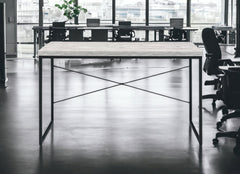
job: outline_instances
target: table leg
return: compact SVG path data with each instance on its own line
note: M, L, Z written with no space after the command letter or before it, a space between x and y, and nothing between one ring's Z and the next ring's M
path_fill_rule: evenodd
M199 58L199 144L202 145L202 60L203 59Z
M43 99L43 60L40 56L39 59L39 145L42 146L42 144L47 135L49 131L52 127L54 118L54 110L53 106L54 102L54 92L53 94L54 87L53 80L54 76L53 70L54 66L53 65L53 59L51 59L51 92L51 120L47 127L45 131L43 131L43 102L42 97Z
M156 38L157 32L158 31L154 30L154 40L156 43Z
M192 60L190 57L189 62L189 120L191 124L192 122Z
M39 144L41 147L42 143L42 58L39 58Z
M191 35L190 31L186 31L186 41L190 41L190 33Z
M159 41L164 41L164 31L165 30L161 29L159 31Z
M35 29L33 30L34 34L34 53L33 58L36 58L36 30Z
M51 58L51 120L53 123L54 119L54 60L55 59Z

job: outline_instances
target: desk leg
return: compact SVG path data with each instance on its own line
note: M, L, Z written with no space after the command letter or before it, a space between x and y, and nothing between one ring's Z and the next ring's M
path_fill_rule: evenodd
M190 42L190 35L191 35L190 31L186 31L186 41Z
M200 146L202 146L202 60L201 58L197 59L199 60L199 103L198 101L199 106L198 110L199 118L199 128L198 132L193 122L192 117L192 91L193 93L192 88L192 59L189 59L189 117L190 125L192 129L196 136Z
M34 28L33 32L34 30L34 53L33 58L36 58L36 30Z
M39 61L39 144L41 147L42 143L42 59L40 56Z
M158 31L154 30L154 40L156 43L156 38L157 32Z
M203 59L199 58L199 144L202 145L202 60Z
M54 102L54 92L53 94L54 89L54 85L53 81L54 77L53 68L54 68L53 63L53 57L51 60L51 95L51 120L47 127L45 131L43 131L43 96L43 58L39 57L39 145L42 146L43 142L47 135L50 129L52 128L54 116L54 110L53 106Z
M51 58L51 120L53 123L54 119L54 60L55 59Z
M192 60L190 57L189 62L189 120L191 124L192 122Z
M161 29L159 31L159 41L164 41L164 31L165 30Z

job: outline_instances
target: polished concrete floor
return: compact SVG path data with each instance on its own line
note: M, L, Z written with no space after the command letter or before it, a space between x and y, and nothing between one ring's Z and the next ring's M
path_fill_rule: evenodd
M188 104L168 98L123 86L113 88L63 102L55 104L55 121L54 126L47 137L41 149L38 144L38 63L30 59L8 60L8 76L9 80L7 89L0 89L0 174L101 174L202 174L240 174L240 158L231 153L236 141L229 139L221 138L218 147L212 146L212 139L217 131L215 124L221 117L221 112L213 112L210 100L203 101L203 145L200 149L193 132L189 129L188 114ZM86 73L102 77L120 82L124 82L162 72L171 70L188 65L188 61L184 60L117 60L111 61L107 59L103 61L97 60L86 60L82 61L76 60L68 61L64 60L56 61L56 65L69 68ZM184 100L188 100L188 68L132 83L130 85ZM74 73L56 69L55 74L55 100L59 100L113 85L112 83ZM44 73L44 102L47 107L49 101L48 95L49 83L49 73ZM232 119L225 124L224 129L229 130L236 130L240 124L239 119ZM197 101L198 80L197 75L198 70L194 67L194 101ZM44 120L45 128L49 119L48 109L46 106ZM197 105L194 105L194 118L196 125L198 120L197 111ZM213 92L211 87L203 87L204 94ZM231 56L227 50L224 54ZM218 102L216 106L220 106L222 102ZM50 62L45 62L46 67ZM192 64L197 65L197 61ZM48 72L47 67L44 71Z

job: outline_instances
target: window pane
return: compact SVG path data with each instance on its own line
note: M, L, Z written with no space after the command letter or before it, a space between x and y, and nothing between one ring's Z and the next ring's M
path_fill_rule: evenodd
M132 23L145 23L145 0L116 0L116 20L120 21L121 20L125 20L132 21Z
M192 0L192 6L191 19L192 23L211 23L220 24L223 22L224 16L223 17L224 5L223 0L217 0L213 1L205 0Z
M86 18L99 18L102 20L111 22L112 18L112 0L79 0L79 6L80 6L87 9L88 11L86 14L82 12L79 16L79 21L80 23L84 23L86 22ZM49 0L44 0L44 23L51 23L54 21L65 21L68 19L63 15L63 11L59 10L56 6L55 8L55 4L63 4L63 0L53 0L55 1ZM74 20L70 21L73 22Z
M67 19L67 18L63 16L63 11L62 11L56 7L55 8L55 4L62 4L63 2L63 0L44 0L43 13L43 21L45 24L48 23L57 22L66 21Z
M40 0L18 0L17 3L17 22L20 23L38 23L38 11L39 5L38 1Z
M186 23L186 4L187 0L150 0L149 3L149 17L150 23L169 23L170 18L176 17L177 18L184 18L184 23Z
M33 34L32 28L33 24L31 23L36 23L37 26L38 20L38 9L39 7L38 0L18 0L17 3L17 24L18 22L17 31L17 41L20 42L32 42Z
M80 5L88 10L87 14L84 14L80 15L79 20L81 22L86 22L86 18L100 18L101 21L109 22L107 23L112 23L112 0L79 0L79 5Z

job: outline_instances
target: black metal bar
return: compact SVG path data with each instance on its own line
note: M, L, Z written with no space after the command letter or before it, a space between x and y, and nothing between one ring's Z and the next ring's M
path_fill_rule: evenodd
M57 68L67 70L71 72L72 72L84 75L95 78L110 82L118 84L105 88L103 88L93 91L78 95L71 97L56 101L53 103L58 103L69 100L83 96L108 89L122 85L128 87L132 88L146 92L157 95L167 98L179 101L186 103L190 103L187 101L172 97L162 94L147 90L133 86L129 85L126 84L131 83L138 81L153 77L164 74L175 71L186 68L189 66L182 67L174 70L168 71L161 73L156 74L142 78L137 79L130 81L122 83L116 81L110 80L103 78L87 74L65 68L57 66L54 66Z
M149 78L150 78L161 75L169 73L176 71L177 71L190 67L188 66L185 66L175 69L163 72L148 76L141 78L140 78L133 80L125 82L124 83L125 84L136 82L142 80ZM55 65L54 67L65 70L76 73L87 76L94 78L95 78L106 81L114 83L118 83L120 82L118 82L104 78L88 74L77 71L62 67L58 66ZM121 84L123 84L123 83L119 83Z
M78 16L74 17L74 23L77 24L78 24ZM78 5L78 0L75 0L74 4L75 2L75 5L79 6Z
M107 87L92 91L82 94L67 98L53 102L56 104L61 102L70 100L76 98L84 96L98 92L112 88L122 85L123 84L119 84L115 85Z
M189 121L192 122L192 60L190 57L189 62Z
M146 0L145 3L146 3L145 6L146 10L145 8L145 25L148 26L149 26L149 0ZM145 32L145 41L149 41L149 32L147 29Z
M187 27L191 27L191 0L187 0L187 14L186 12L187 16L187 24L186 22L187 26Z
M54 60L55 59L51 58L51 120L53 123L54 119Z
M229 0L224 0L224 25L228 26L228 12L229 4Z
M33 29L34 35L34 39L33 37L34 41L33 40L34 48L34 54L33 58L36 58L36 43L37 45L36 41L37 43L36 38L37 33L36 32L38 31L34 30Z
M136 89L142 91L157 95L163 97L171 99L185 103L190 103L187 101L183 100L173 97L172 97L162 94L147 90L133 86L124 84L122 85L125 86Z
M44 0L39 0L39 24L38 24L41 28L43 25L43 10ZM42 42L43 38L42 32L39 28L38 33L39 48L43 47L42 46Z
M164 30L162 29L160 29L158 30L159 34L159 41L164 41Z
M199 109L198 107L199 111L199 142L201 146L202 144L202 58L199 58Z
M186 17L187 19L186 22L187 20L186 25L187 27L191 27L191 0L187 0L187 10L186 14L187 16ZM187 32L186 36L187 34L186 39L188 41L190 41L190 36L191 32L189 31L187 31Z
M53 122L51 121L48 126L46 130L45 130L43 135L41 137L41 144L39 145L43 145L42 144L49 132L53 124Z
M112 0L112 24L115 24L116 20L116 1L114 0Z
M236 0L236 25L237 39L236 37L237 41L236 44L236 48L235 57L240 57L240 0Z
M40 56L39 61L39 144L41 147L42 143L42 59Z
M157 31L155 29L154 32L154 41L158 41L156 39L157 35Z
M193 122L190 123L190 124L193 131L200 145L201 145L200 140L200 136Z
M5 3L1 3L0 1L0 88L5 88L7 87L6 66L6 18Z

